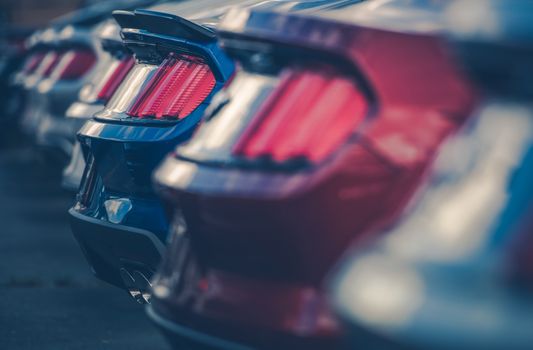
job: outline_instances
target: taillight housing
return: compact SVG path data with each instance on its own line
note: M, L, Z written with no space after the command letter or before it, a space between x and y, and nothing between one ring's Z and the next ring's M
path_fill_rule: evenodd
M131 55L127 55L118 61L114 63L114 66L104 78L104 82L100 90L97 95L97 99L101 101L106 102L110 99L133 66L135 62L135 60Z
M96 61L96 56L90 50L84 49L77 50L69 50L60 55L59 59L49 77L59 80L73 80L78 79L90 70Z
M48 51L44 56L39 66L36 70L36 74L42 77L49 77L59 62L61 57L61 53L57 51Z
M35 52L30 55L26 59L22 69L22 73L26 75L29 75L34 73L41 63L41 62L46 54L45 52Z
M352 135L365 118L369 109L368 99L353 78L328 67L314 67L312 68L288 68L282 72L280 83L263 104L259 111L232 149L233 155L249 159L260 158L267 158L277 162L284 162L297 159L303 159L313 162L322 161Z
M212 91L216 83L215 77L207 64L201 59L196 57L179 55L172 53L167 56L148 82L145 88L141 92L136 101L128 110L126 113L133 118L168 119L178 120L187 116L197 108L208 96Z
M35 52L27 58L22 70L23 74L28 75L34 74L42 78L51 78L57 80L72 80L80 78L92 68L96 61L96 56L91 50L79 48L65 51L61 49L51 49Z

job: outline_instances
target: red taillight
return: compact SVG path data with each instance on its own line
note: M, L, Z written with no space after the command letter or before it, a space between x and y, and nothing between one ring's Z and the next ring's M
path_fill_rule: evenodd
M42 77L49 77L52 72L57 65L61 57L61 53L56 51L50 51L46 53L42 59L40 64L36 70L36 74Z
M136 102L129 110L127 114L133 117L144 118L154 118L158 119L165 118L181 119L185 117L195 110L206 98L210 94L214 87L216 82L213 74L207 64L191 57L178 57L172 54L166 58L152 77Z
M135 59L131 56L127 56L118 62L115 67L109 75L103 79L106 79L104 84L97 96L98 100L104 101L108 101L114 93L120 84L131 69L135 63Z
M302 157L316 162L323 159L342 144L354 131L364 118L368 110L368 104L365 96L357 85L351 79L331 71L322 69L313 71L305 70L288 70L283 73L281 83L265 102L250 126L243 134L233 149L235 155L251 158L266 156L280 162Z
M96 60L95 55L91 51L85 50L71 50L64 53L60 58L56 65L51 77L58 80L71 80L80 78L84 74L92 67Z
M22 69L22 72L27 75L34 73L37 68L45 56L45 53L41 52L37 52L30 55L26 60Z

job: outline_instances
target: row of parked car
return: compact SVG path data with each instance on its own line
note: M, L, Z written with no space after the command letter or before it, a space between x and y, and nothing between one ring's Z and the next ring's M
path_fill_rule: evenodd
M77 195L70 212L71 228L96 276L126 291L139 302L147 305L147 313L177 349L196 348L332 349L336 348L525 349L533 348L533 240L531 223L533 132L533 26L531 1L478 0L205 0L171 1L107 1L62 18L32 36L9 57L9 103L2 103L3 123L18 123L50 161L65 165L62 184Z

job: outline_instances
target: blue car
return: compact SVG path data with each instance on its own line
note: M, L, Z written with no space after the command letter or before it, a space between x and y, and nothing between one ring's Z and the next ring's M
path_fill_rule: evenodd
M127 290L138 302L147 302L150 297L150 279L159 262L167 237L169 219L151 187L151 173L163 157L192 135L212 97L231 78L236 65L219 47L215 30L221 16L233 5L283 11L314 11L336 8L355 1L325 1L197 0L177 3L161 4L147 10L123 11L115 12L114 17L121 26L124 43L134 54L136 63L110 99L105 108L84 125L78 136L86 164L76 203L70 211L72 229L97 277Z
M533 85L530 78L533 67L533 26L530 19L533 12L533 3L526 1L511 2L500 0L472 1L454 1L448 11L453 48L472 78L485 93L486 99L462 130L445 144L424 188L398 225L391 228L383 238L371 244L368 250L355 252L342 265L334 282L333 294L337 310L346 322L355 348L378 349L398 347L405 349L530 349L533 345L533 266L532 262L533 232L532 228L533 190L531 179L533 172Z

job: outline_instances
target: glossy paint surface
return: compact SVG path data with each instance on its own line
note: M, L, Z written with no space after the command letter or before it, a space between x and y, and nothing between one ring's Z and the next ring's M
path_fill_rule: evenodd
M338 142L329 155L303 167L281 167L275 162L252 162L235 157L232 151L247 128L283 81L278 72L264 73L245 62L230 86L216 97L218 103L207 114L207 119L189 143L177 149L175 156L167 158L155 175L160 192L170 205L178 207L186 222L173 228L182 232L173 239L190 239L190 246L176 243L166 258L176 263L164 268L156 281L154 310L177 322L187 322L183 315L212 320L216 323L244 324L262 331L273 330L295 335L334 342L341 331L325 300L322 287L325 276L350 244L363 242L375 230L393 223L425 179L425 175L444 140L458 129L470 114L475 103L474 92L459 72L439 39L433 35L402 33L299 16L262 13L234 14L226 29L235 29L235 18L246 18L241 30L223 32L222 44L233 52L246 43L265 43L275 57L276 46L295 45L308 55L314 54L318 62L341 62L346 74L343 78L363 87L369 106L366 122L359 126L360 116L356 112L344 127L349 128L349 136ZM268 306L261 302L252 286L261 284L272 293ZM290 304L304 306L309 300L315 307L315 313L283 307ZM325 129L336 119L325 110L318 115ZM287 66L305 70L311 66L308 61L288 60ZM284 125L289 125L300 116L286 114ZM307 143L304 150L312 149L314 143ZM180 262L189 255L193 262ZM200 287L200 281L207 281L205 289Z

